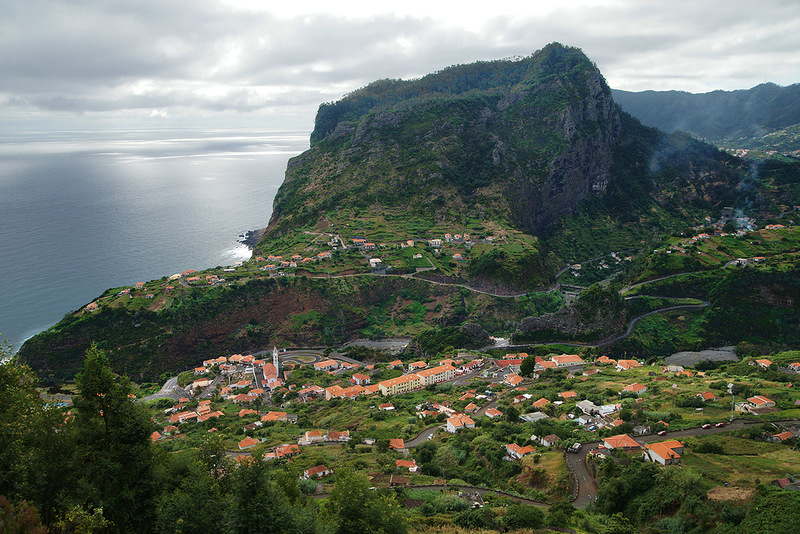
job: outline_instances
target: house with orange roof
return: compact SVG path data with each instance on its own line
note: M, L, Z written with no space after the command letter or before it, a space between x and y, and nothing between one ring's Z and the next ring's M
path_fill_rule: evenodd
M378 406L379 410L386 411L393 411L395 408L392 403L383 403Z
M471 402L464 408L464 412L468 414L472 414L479 410L479 407L475 404Z
M153 443L154 442L164 438L159 432L155 431L150 435L150 438Z
M274 452L274 456L276 459L289 458L299 455L301 451L297 444L288 444L282 446L276 447Z
M494 419L492 418L501 417L504 413L494 408L490 408L485 411L485 415L488 417Z
M298 397L305 402L311 399L322 396L326 394L325 390L319 386L315 385L311 385L298 391Z
M413 362L412 361L409 365L409 370L412 371L416 371L427 368L428 364L425 362L421 360Z
M769 368L772 364L771 360L765 359L759 359L755 360L756 363L757 364L764 369L765 369Z
M399 360L395 360L388 362L387 366L390 370L396 367L400 367L404 366L402 361L398 359Z
M258 395L254 395L247 393L249 394L238 394L228 398L233 402L239 404L244 404L254 402L258 397Z
M788 431L785 431L780 433L776 434L770 436L768 440L775 443L779 443L795 437L793 433Z
M627 434L621 434L619 435L611 436L604 439L602 443L606 449L624 449L622 450L638 449L642 447L637 442Z
M178 428L176 426L172 425L169 425L165 426L162 433L165 435L168 435L173 434L178 432Z
M551 361L555 362L558 368L562 368L580 366L585 365L585 361L577 355L569 355L566 354L562 355L555 355L551 357Z
M239 450L242 450L253 447L261 441L252 437L247 437L238 443Z
M708 392L700 393L696 394L695 396L702 398L705 402L714 401L718 398L716 396L713 392L709 391L706 391Z
M343 398L345 389L338 385L333 385L325 389L325 400L329 400L333 398Z
M364 389L362 393L366 395L373 394L380 392L380 386L377 384L369 384L371 385L364 386Z
M360 395L365 391L365 387L356 384L347 388L343 388L342 393L342 398L350 399L354 399Z
M196 380L192 383L192 388L197 389L201 389L209 386L212 382L212 380L207 378L204 378Z
M324 441L329 442L347 442L350 438L350 434L349 430L340 431L328 431L324 438Z
M370 376L360 373L356 373L352 375L351 381L356 384L363 386L370 384L371 380Z
M547 369L556 369L557 367L557 363L552 361L544 361L540 362L537 362L534 367L535 371L543 371Z
M169 419L173 424L178 424L182 423L187 420L197 418L197 413L193 411L184 411L171 415Z
M514 373L510 373L504 378L503 383L511 387L515 387L525 380L524 378Z
M287 412L271 411L261 417L261 422L283 422L287 421Z
M642 364L635 360L618 360L616 366L617 372L631 369L642 366Z
M533 403L533 407L539 409L550 403L551 402L547 399L545 398L541 398L539 399Z
M601 365L616 365L617 361L608 357L604 355L603 355L596 359L596 364Z
M396 467L399 469L408 469L409 472L417 472L419 468L416 464L415 460L396 460Z
M319 362L314 363L314 368L318 371L329 371L333 370L338 369L340 365L337 361L331 359L327 359Z
M198 422L203 422L213 418L217 418L221 417L226 414L221 411L217 410L215 411L209 412L198 416L197 418Z
M508 457L518 460L521 460L523 457L536 451L535 447L529 446L524 447L520 446L515 443L505 445Z
M776 404L774 401L763 396L758 395L748 398L746 402L736 403L736 411L752 413L752 414L759 415L763 413L774 411Z
M480 368L484 365L484 359L474 359L464 363L458 368L457 373L465 373L473 371Z
M576 392L571 390L569 391L560 392L559 395L561 398L566 399L576 398L577 396Z
M684 443L674 440L663 442L645 444L643 455L644 459L658 463L665 466L679 464L681 459L681 455L684 451Z
M513 372L519 372L522 363L524 359L522 358L510 358L506 357L502 359L495 360L495 365L501 369L507 369Z
M401 438L398 438L394 439L390 439L389 442L389 448L394 450L401 451L405 450L405 444L403 439Z
M238 412L239 417L244 417L250 415L257 415L258 413L257 411L250 409L243 409Z
M624 386L622 391L627 391L639 395L641 395L647 391L646 387L638 383L635 383Z
M304 470L302 477L304 479L319 478L330 475L332 471L324 465L318 465L305 470Z
M308 443L315 443L324 441L324 437L325 435L322 431L318 430L314 430L305 432L304 437L304 441Z
M451 433L455 433L459 430L465 428L475 428L475 422L469 417L465 415L457 415L447 419L446 430Z

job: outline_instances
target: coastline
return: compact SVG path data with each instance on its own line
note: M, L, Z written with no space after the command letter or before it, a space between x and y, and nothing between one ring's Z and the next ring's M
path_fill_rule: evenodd
M238 242L242 243L252 250L253 250L255 246L261 239L265 233L266 228L259 228L261 229L251 230L247 231L239 235Z

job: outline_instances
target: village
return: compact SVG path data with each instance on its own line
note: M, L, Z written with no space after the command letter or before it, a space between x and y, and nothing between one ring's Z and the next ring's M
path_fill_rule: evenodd
M154 419L164 425L150 437L155 442L181 441L187 424L193 432L240 434L242 439L226 438L230 456L241 463L258 457L266 461L300 462L300 478L315 479L330 476L338 466L335 450L377 450L384 453L381 464L391 475L391 485L430 484L441 479L426 477L414 449L428 442L445 443L448 435L492 429L492 425L510 423L519 427L518 440L503 443L503 461L520 463L547 453L562 457L562 469L575 470L622 452L665 466L680 465L686 444L677 437L720 432L744 427L744 422L795 420L800 412L800 399L790 383L764 383L758 390L745 386L745 396L732 394L734 383L721 386L713 371L697 371L677 365L648 365L636 360L615 360L603 355L590 362L575 354L552 354L545 357L513 352L494 359L468 350L433 360L391 361L365 364L340 355L309 351L282 353L273 347L271 362L253 355L235 355L209 360L185 375L194 375L174 404ZM796 443L800 433L800 423L774 423L774 430L761 436L764 441ZM800 361L777 363L761 358L748 361L748 368L800 375ZM353 420L340 412L352 413L354 404L359 415ZM391 468L386 467L385 453L393 457ZM326 404L340 413L332 415Z

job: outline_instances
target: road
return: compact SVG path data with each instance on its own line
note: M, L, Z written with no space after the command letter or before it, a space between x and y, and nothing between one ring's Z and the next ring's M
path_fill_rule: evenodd
M412 448L416 447L420 445L429 439L435 434L437 429L445 427L442 425L435 425L425 429L416 437L406 442L405 443L406 448Z
M575 479L578 485L578 496L572 504L577 507L584 508L597 497L597 485L590 473L586 461L587 453L598 446L600 442L596 441L582 444L581 450L577 453L564 453L568 467L575 475ZM713 426L707 429L697 428L668 432L662 436L655 434L633 437L641 445L651 442L685 438L717 433L740 429L752 424L758 424L763 421L738 419L719 428ZM798 424L800 420L790 420L790 424Z
M152 395L147 396L141 399L143 401L147 401L165 398L169 398L177 402L182 397L188 397L188 393L178 386L178 376L171 378L165 382L160 391Z

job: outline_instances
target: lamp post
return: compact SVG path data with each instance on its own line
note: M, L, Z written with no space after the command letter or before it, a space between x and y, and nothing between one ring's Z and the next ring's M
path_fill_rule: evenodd
M728 390L731 395L732 400L731 403L731 413L730 420L731 424L733 422L734 414L734 395L733 388L734 384L729 382L728 386Z

